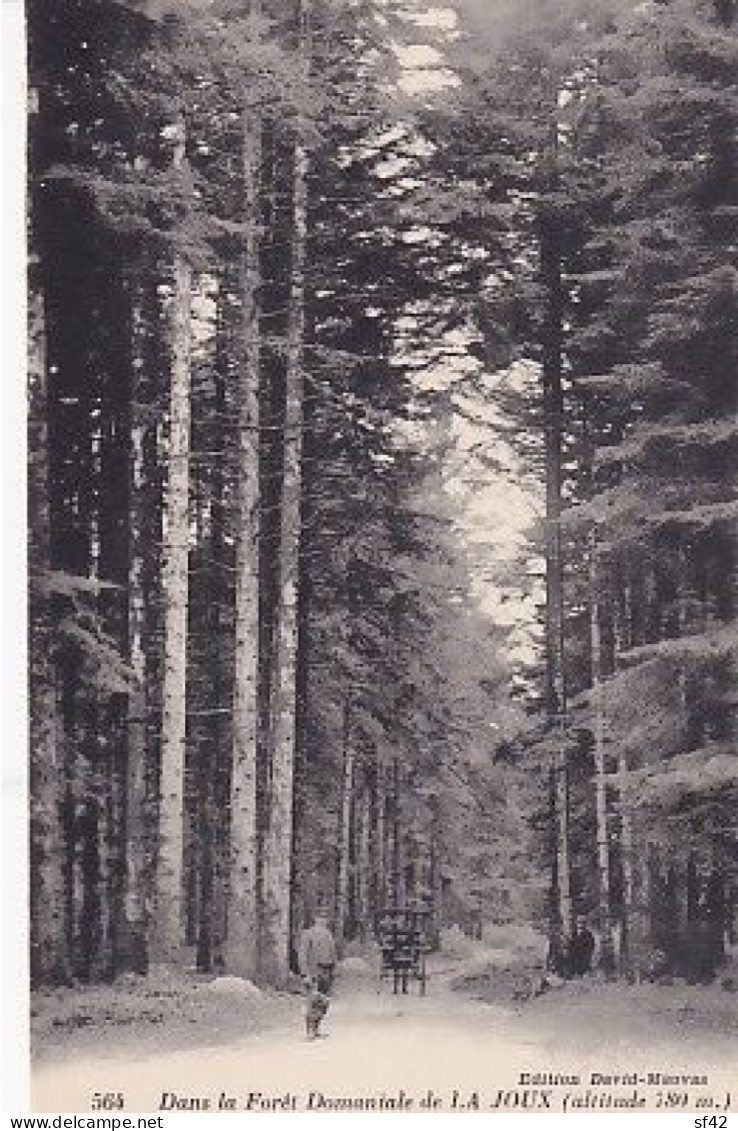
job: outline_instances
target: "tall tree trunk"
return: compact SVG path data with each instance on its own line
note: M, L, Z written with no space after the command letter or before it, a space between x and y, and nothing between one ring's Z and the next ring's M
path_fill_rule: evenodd
M366 816L367 827L366 832L367 929L368 935L372 933L377 913L382 904L381 887L381 840L379 834L379 768L378 753L375 746L373 753L373 760L367 779Z
M395 838L396 824L394 818L395 804L394 761L385 768L384 809L383 828L384 836L383 840L384 846L383 850L385 885L385 907L393 907L397 901L396 895L397 881L396 868Z
M48 600L43 591L45 575L50 567L50 527L47 417L48 399L44 302L35 261L31 258L28 301L29 384L28 391L28 559L30 578L29 634L31 867L30 887L31 975L34 984L57 984L69 981L70 961L67 945L66 902L61 821L62 761L63 745L59 722L52 626Z
M556 920L550 927L552 947L560 945L560 934L567 938L571 935L572 909L569 842L568 764L565 727L567 706L564 649L565 631L564 608L564 579L561 524L562 500L562 453L564 424L563 369L563 339L564 299L558 218L548 204L539 216L540 272L545 294L545 306L542 339L542 369L545 446L546 504L546 595L547 707L551 724L559 736L559 751L555 760L556 782L557 861L556 866L557 897L554 912ZM555 141L552 180L557 178L557 158Z
M354 790L351 857L352 863L352 910L351 919L352 935L363 941L368 937L370 915L369 838L369 792L366 771L361 776L360 784Z
M313 460L312 427L313 414L310 403L306 399L303 415L303 469L301 477L301 537L298 578L299 595L298 612L299 617L296 680L295 755L293 791L292 882L292 895L290 908L292 949L295 955L299 933L306 924L311 883L307 853L311 832L307 818L311 777L311 747L308 724L311 668L311 654L313 646L312 587L312 573L310 563L311 545L309 535L315 504L310 466Z
M700 981L704 976L706 964L705 945L705 934L703 924L703 911L700 898L702 885L700 863L696 851L690 847L687 858L686 869L686 925L687 959L685 973L689 981Z
M386 819L387 800L386 785L386 771L380 752L377 757L374 813L375 817L374 835L376 847L375 863L376 889L376 911L383 909L387 902L387 852Z
M98 613L104 629L124 657L129 653L129 593L131 545L131 472L132 414L135 379L133 372L135 334L132 320L134 297L126 275L126 263L107 240L106 275L97 283L98 307L95 338L102 374L100 384L99 573L106 585L97 596ZM125 905L124 786L128 756L128 694L118 693L101 698L96 759L96 793L98 805L100 935L96 965L104 977L114 976L118 966L125 930Z
M636 768L626 753L620 752L618 772L620 783L622 833L624 848L624 889L630 893L628 904L629 914L626 928L627 942L627 970L638 980L650 974L652 961L654 917L653 912L655 851L647 828L635 823L637 814L633 801L633 793L629 778L629 772ZM654 582L653 571L644 552L639 551L635 561L631 558L627 564L624 607L623 646L626 652L632 648L652 641L653 599Z
M604 717L603 661L600 617L601 607L599 588L603 581L596 536L594 531L590 539L590 562L589 597L592 701L595 777L595 815L598 873L598 916L601 940L600 947L600 960L602 968L607 974L613 973L615 967L612 930L611 901L611 881Z
M621 929L619 963L621 973L628 975L632 973L631 935L634 895L634 856L632 803L630 797L628 760L626 752L619 743L617 755L618 802L620 823L620 848L622 891ZM616 672L621 665L621 657L632 645L632 597L630 573L630 562L626 560L623 567L624 574L621 609L615 620L614 663Z
M183 838L186 729L187 634L189 589L189 489L191 410L191 332L192 270L185 258L177 254L173 265L169 325L171 359L168 449L162 563L162 581L164 608L164 631L158 841L150 947L151 961L158 963L177 963L181 959L183 942ZM175 154L175 164L182 165L185 160L185 138L183 125Z
M339 809L339 824L337 842L338 861L335 906L335 938L340 951L343 947L348 920L349 902L352 811L355 757L351 715L352 711L350 693L345 700L342 745L343 743L343 760Z
M102 746L98 741L98 769L96 774L95 789L97 799L95 831L97 838L97 892L98 924L92 981L110 980L115 974L115 908L111 899L114 886L114 871L116 828L114 813L112 752L109 745ZM102 710L101 715L101 726L105 728L108 712Z
M706 921L705 940L709 961L709 973L711 977L725 960L725 939L727 923L727 912L728 902L725 878L722 867L716 860L716 854L712 852L711 867L705 895L705 915Z
M431 802L431 833L430 840L429 881L431 901L431 924L430 933L432 946L436 949L440 947L441 935L444 926L443 919L443 872L442 868L443 854L443 831L441 810L439 800L434 797Z
M689 630L688 622L689 572L688 552L684 534L680 534L677 555L676 583L677 587L676 601L677 607L677 633L680 637L685 635ZM690 736L691 731L687 688L687 672L684 663L680 661L677 668L677 678L678 694L682 725L684 749L691 749Z
M400 762L398 756L394 754L392 770L392 789L391 812L392 816L390 832L392 849L391 884L392 896L391 902L394 907L403 906L405 898L404 875L404 864L402 848L403 838L403 821L401 791L402 787L402 779Z
M203 736L198 768L200 782L198 832L200 843L200 911L197 936L197 967L207 973L221 965L224 928L223 899L224 877L223 873L224 837L222 815L227 809L224 776L230 754L229 738L225 716L228 688L225 669L224 646L228 641L225 612L229 591L224 579L226 564L225 511L225 465L228 442L225 419L228 408L226 389L228 374L227 361L229 341L228 292L226 281L222 281L218 290L213 367L213 416L207 431L216 454L210 486L209 538L207 544L210 561L208 569L208 605L205 620L208 635L206 684L212 717Z
M146 426L141 407L143 399L142 383L145 355L142 344L144 312L140 283L133 298L132 311L133 353L132 363L130 465L130 538L128 590L128 656L133 687L128 699L126 784L125 789L125 838L126 842L124 892L125 951L128 964L141 973L145 967L146 933L144 883L146 870L145 847L145 815L147 768L147 720L148 706L145 651L146 605L144 584L146 544L145 512L146 498Z
M240 275L241 307L241 353L237 386L238 411L235 528L235 649L232 710L233 744L230 808L231 853L227 936L225 950L226 968L232 973L252 978L257 974L258 958L257 872L258 862L257 813L257 762L259 622L259 443L260 337L259 314L260 263L259 258L259 194L261 163L261 122L258 110L247 102L242 111L243 242ZM260 10L259 0L252 0L251 13L258 16Z
M308 225L308 155L299 133L294 142L292 225L292 250L285 386L284 447L278 589L272 696L272 739L270 746L268 824L264 841L262 901L262 953L260 957L261 972L270 982L284 982L289 974L294 772L296 743L299 565L302 482L303 379L305 324L305 277ZM300 68L306 78L309 66L309 2L301 0L298 6Z
M370 936L374 910L371 826L371 802L369 789L366 782L360 800L357 825L357 855L358 915L358 930L361 940L366 942Z

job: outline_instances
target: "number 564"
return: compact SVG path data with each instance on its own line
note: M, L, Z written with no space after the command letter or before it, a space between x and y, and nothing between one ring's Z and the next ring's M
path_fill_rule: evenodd
M122 1093L94 1093L92 1097L91 1104L92 1110L119 1110L124 1108L124 1098Z

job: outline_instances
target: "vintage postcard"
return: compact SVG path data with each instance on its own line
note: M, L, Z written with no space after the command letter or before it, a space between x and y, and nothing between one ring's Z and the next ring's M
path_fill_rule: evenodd
M736 374L738 370L738 8L733 0L120 0L27 0L28 932L31 1112L96 1113L122 1128L129 1114L228 1113L687 1113L718 1129L738 1104L738 761L736 757Z

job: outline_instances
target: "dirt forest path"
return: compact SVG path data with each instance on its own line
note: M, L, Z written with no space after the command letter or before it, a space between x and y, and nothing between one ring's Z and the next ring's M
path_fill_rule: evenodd
M177 1051L167 1050L165 1030L157 1052L97 1055L39 1064L33 1076L33 1110L88 1112L94 1092L123 1094L127 1111L206 1110L290 1110L346 1111L348 1104L403 1111L476 1109L601 1110L618 1098L640 1111L713 1109L736 1108L736 1057L730 1033L689 1024L689 1005L672 1004L672 1016L662 1016L663 993L649 1004L647 991L640 995L640 1009L628 987L599 987L576 996L551 994L521 1009L488 1004L455 994L438 978L424 998L415 992L398 997L367 982L339 985L323 1040L308 1043L303 1036L301 1000L297 997L273 1028L210 1048L204 1032L201 1046Z

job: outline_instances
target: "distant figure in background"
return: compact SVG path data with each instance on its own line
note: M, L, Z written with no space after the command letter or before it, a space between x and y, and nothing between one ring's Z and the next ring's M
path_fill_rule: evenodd
M568 978L571 972L571 950L560 926L558 924L553 927L549 942L545 965L547 973L563 979ZM548 988L548 980L544 977L544 988Z
M584 922L576 919L574 926L570 947L570 959L571 973L575 976L581 976L590 972L595 948L595 941L594 936Z
M320 1036L319 1029L320 1023L328 1011L336 961L336 945L324 914L320 913L315 916L313 925L302 932L299 943L298 952L299 967L307 995L306 1032L308 1039L314 1039Z

